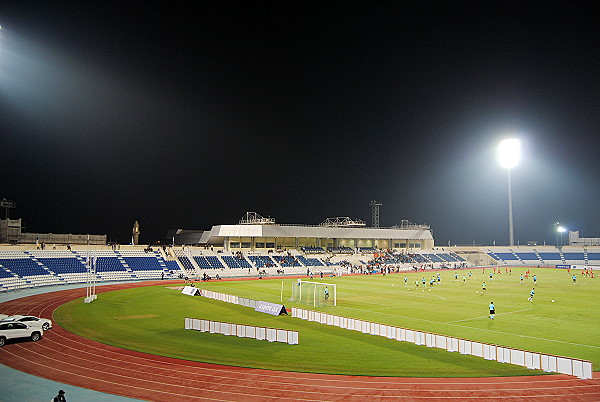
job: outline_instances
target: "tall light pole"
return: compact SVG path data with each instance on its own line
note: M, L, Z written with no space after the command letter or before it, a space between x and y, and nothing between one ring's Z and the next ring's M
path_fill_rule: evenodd
M512 199L511 176L511 170L518 165L520 159L521 149L521 141L518 139L513 138L509 139L506 139L501 142L498 147L498 161L503 168L507 169L508 185L508 195L509 217L509 246L514 246L514 233L513 220Z
M563 244L562 235L566 230L566 228L559 226L557 229L557 231L560 235L560 245L562 248Z

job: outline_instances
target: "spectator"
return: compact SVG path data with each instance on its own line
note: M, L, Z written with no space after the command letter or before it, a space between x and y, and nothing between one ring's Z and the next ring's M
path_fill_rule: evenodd
M65 393L65 391L63 390L59 390L58 395L52 400L55 402L66 402Z

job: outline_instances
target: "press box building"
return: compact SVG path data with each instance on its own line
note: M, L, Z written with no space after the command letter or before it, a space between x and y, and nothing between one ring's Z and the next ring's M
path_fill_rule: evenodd
M254 212L248 212L236 225L217 225L206 231L177 229L170 231L166 238L175 244L202 245L221 247L226 251L248 250L259 251L264 251L268 249L333 249L347 248L352 249L432 249L434 245L433 235L429 226L416 224L408 221L403 221L397 226L386 228L367 227L363 221L351 219L347 217L328 218L319 225L277 224L273 218L265 218Z

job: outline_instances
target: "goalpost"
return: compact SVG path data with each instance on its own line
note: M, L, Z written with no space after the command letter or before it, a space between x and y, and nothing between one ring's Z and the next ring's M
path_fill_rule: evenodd
M315 307L320 306L332 305L336 306L337 304L336 284L325 283L321 282L304 281L299 279L298 281L292 284L292 295L289 300L290 301L299 302L305 304L311 305Z

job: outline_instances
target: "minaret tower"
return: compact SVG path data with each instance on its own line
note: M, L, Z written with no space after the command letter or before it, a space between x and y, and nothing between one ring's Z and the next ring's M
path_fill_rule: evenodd
M140 228L138 221L135 221L132 232L132 243L133 245L137 245L139 244L139 240Z

